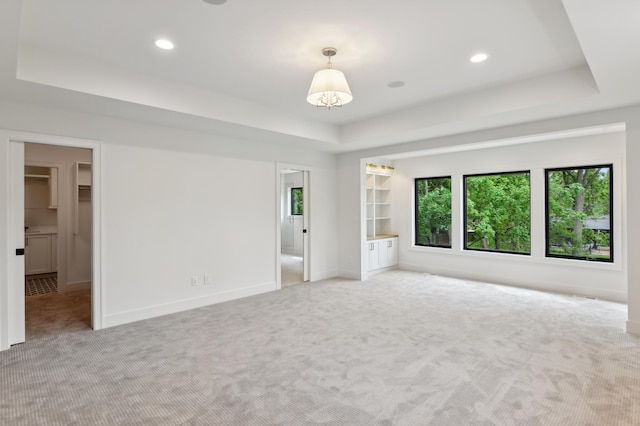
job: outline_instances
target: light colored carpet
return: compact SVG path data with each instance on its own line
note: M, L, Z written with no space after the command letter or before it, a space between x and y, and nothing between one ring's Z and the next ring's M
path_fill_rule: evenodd
M482 425L637 425L640 418L640 339L624 333L626 305L457 280L403 271L390 271L364 282L333 280L289 287L280 291L100 331L79 330L50 337L37 337L0 354L0 423L15 425Z

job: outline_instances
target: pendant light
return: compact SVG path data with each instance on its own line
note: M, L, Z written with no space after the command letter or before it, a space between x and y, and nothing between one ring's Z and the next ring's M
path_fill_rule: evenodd
M318 107L326 107L329 109L333 107L340 107L352 101L353 97L343 72L332 68L331 57L335 56L337 52L336 48L329 47L322 49L322 54L328 58L327 68L316 72L313 78L307 97L309 103Z

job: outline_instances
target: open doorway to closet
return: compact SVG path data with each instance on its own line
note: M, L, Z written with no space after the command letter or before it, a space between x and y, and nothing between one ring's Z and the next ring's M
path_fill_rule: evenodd
M308 189L309 171L282 168L280 172L280 272L282 287L298 284L309 280L308 235Z
M101 267L102 263L101 245L101 143L97 141L21 132L0 129L0 141L4 143L8 161L5 177L7 182L7 220L2 227L6 232L8 247L5 262L6 268L0 280L0 312L0 350L6 350L13 345L26 342L26 293L25 286L26 268L25 255L27 250L25 226L29 226L31 231L35 231L33 224L34 215L26 213L25 195L26 171L38 174L44 169L24 169L28 166L43 167L49 172L44 192L53 191L56 187L48 188L48 182L57 179L57 207L54 220L51 212L38 214L50 215L46 219L55 224L56 237L49 239L52 264L57 266L55 285L58 291L76 290L89 287L90 323L80 321L81 326L100 330L103 324ZM74 169L80 167L79 162L90 166L90 201L87 205L90 213L86 222L74 222L74 193L88 190L79 186ZM52 152L45 150L57 148L80 148L86 157L76 160L63 159ZM91 261L82 265L87 274L76 275L69 266L68 258L81 253ZM72 240L76 238L76 223L79 232L89 238L83 242L77 240L72 248ZM41 151L36 157L29 150L33 148ZM47 246L44 238L41 242L41 250ZM44 201L48 210L51 198ZM71 189L65 186L64 181L70 185ZM78 205L78 209L82 210L84 206ZM25 224L25 219L33 222Z
M24 199L25 269L25 339L91 328L92 226L92 149L32 143L24 143Z

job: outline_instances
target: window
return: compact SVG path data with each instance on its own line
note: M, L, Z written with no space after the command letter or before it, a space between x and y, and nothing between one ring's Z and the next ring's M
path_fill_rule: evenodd
M545 170L546 206L546 256L608 262L613 262L612 239L613 224L612 219L612 165L600 165L570 168L550 169Z
M290 196L291 204L290 210L292 215L303 215L303 187L292 187L291 190L291 198Z
M421 178L415 180L415 245L430 246L451 248L450 238L451 220L451 177L440 177L436 178Z
M502 252L520 254L530 254L530 173L526 171L495 174L475 175L464 176L464 211L465 215L464 248L470 250Z

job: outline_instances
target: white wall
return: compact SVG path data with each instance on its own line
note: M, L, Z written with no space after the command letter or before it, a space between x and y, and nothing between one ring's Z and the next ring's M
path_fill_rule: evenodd
M640 217L640 192L637 188L640 184L640 108L631 111L633 119L627 120L626 169L627 178L626 197L624 201L625 206L623 213L627 218L627 228L625 233L628 241L625 253L628 266L627 286L628 290L628 314L627 331L640 336L640 261L640 244L636 244L640 239L640 221L636 220Z
M336 156L303 148L227 138L194 131L32 106L0 102L0 128L102 141L102 258L103 326L111 326L258 293L274 290L276 285L276 196L276 162L308 165L311 171L311 261L311 281L337 275L337 241ZM0 226L4 235L7 231L8 188L0 185ZM0 175L5 176L8 162L8 142L2 139L0 149ZM7 277L0 277L0 305L6 302ZM5 266L9 247L2 245L0 269ZM3 315L0 319L0 334L6 330L7 319ZM205 273L213 277L212 285L202 283ZM192 276L198 277L198 285L194 287L189 281Z
M625 133L619 132L495 148L413 158L395 161L393 193L397 215L394 219L399 228L400 268L443 275L595 297L618 301L627 301L626 268L622 248L625 243L622 230L628 228L622 217L622 195L625 178L623 162L625 150ZM614 198L613 219L614 264L545 258L545 215L544 168L606 164L613 163L613 184ZM530 170L531 192L531 256L500 253L492 253L464 250L462 239L462 180L464 174L472 174ZM414 246L413 242L414 178L452 176L452 249Z
M275 163L215 157L125 146L108 145L103 148L103 174L105 238L105 280L104 284L107 310L107 324L120 322L125 313L197 298L206 299L217 293L256 293L275 289L275 243L274 238L276 202L274 195ZM201 285L205 274L212 275L213 281L210 286ZM189 283L192 276L198 276L198 285L194 287Z
M310 192L309 208L310 236L310 254L311 259L310 274L310 282L338 276L338 251L339 237L338 230L339 204L337 198L338 183L335 166L331 169L324 167L310 167Z
M346 278L359 279L366 275L367 267L367 254L362 248L366 234L366 224L363 220L363 207L361 203L361 194L364 190L364 163L357 156L343 155L339 157L338 170L338 201L340 209L338 220L338 227L339 243L337 248L339 275Z

